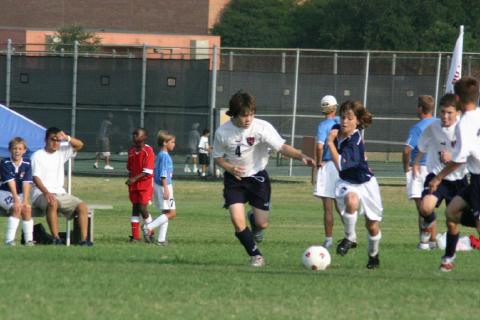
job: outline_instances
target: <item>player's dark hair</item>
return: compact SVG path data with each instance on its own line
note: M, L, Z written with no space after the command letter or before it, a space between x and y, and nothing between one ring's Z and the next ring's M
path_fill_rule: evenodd
M453 106L458 112L460 109L460 107L456 99L455 94L451 93L447 93L441 98L439 104L441 108L444 107L448 107Z
M356 127L359 129L363 129L369 126L372 122L373 115L364 107L362 102L358 101L347 100L341 105L340 110L340 115L342 115L351 110L359 121L359 125Z
M210 133L210 131L207 127L207 129L204 129L202 132L202 136Z
M475 78L466 76L458 80L454 85L454 90L455 94L459 97L461 103L465 104L469 103L473 103L477 104L479 97L479 82Z
M225 113L229 116L234 118L240 115L251 113L256 114L255 98L247 92L240 90L231 97L229 104L229 110Z
M9 150L10 150L15 146L19 144L23 144L26 150L26 147L27 149L26 143L24 139L20 137L14 137L14 138L10 140L8 146Z
M163 130L159 130L157 134L157 143L159 147L163 147L164 143L169 141L176 138L175 137L175 136L167 131Z
M46 140L52 135L57 135L60 131L61 133L61 129L60 129L56 127L51 127L47 129L45 135L45 140Z
M428 95L422 95L418 97L418 108L420 108L422 113L425 114L431 114L433 111L435 107L435 104L434 99L432 96Z
M136 132L142 131L144 134L144 135L148 137L148 132L145 128L141 127L137 127L132 133L133 134Z

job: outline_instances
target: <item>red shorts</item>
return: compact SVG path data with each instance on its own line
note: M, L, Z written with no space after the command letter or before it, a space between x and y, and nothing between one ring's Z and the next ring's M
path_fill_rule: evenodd
M129 198L133 205L134 204L138 204L145 205L149 204L150 200L152 199L153 189L152 187L152 189L142 190L129 190Z

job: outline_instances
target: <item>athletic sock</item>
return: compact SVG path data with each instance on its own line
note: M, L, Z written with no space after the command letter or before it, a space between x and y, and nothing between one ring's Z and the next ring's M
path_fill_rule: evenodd
M140 240L140 217L138 216L131 216L131 226L132 238L136 240Z
M152 222L147 225L147 228L150 230L152 230L168 222L168 217L164 214L163 214L158 217Z
M459 239L459 233L458 233L455 235L453 235L448 232L447 233L446 241L445 256L448 257L454 257L455 255L457 243Z
M27 221L23 220L22 223L22 228L24 236L25 242L28 242L33 241L33 228L34 224L33 219L31 219Z
M382 236L380 230L377 235L373 236L372 237L369 233L368 236L368 252L369 256L373 257L377 255L379 251L379 244Z
M15 239L16 230L17 230L20 220L20 219L10 216L7 221L7 225L5 242L8 242L16 240Z
M236 232L235 235L244 247L248 255L251 256L261 255L261 253L257 247L254 240L253 235L249 228L247 226L243 231L239 232Z
M436 220L436 217L435 212L432 212L430 215L426 216L423 217L423 219L426 225L430 225L432 222Z
M343 215L344 228L345 238L353 242L356 242L357 238L355 229L358 216L357 210L353 213L349 213L345 212Z
M168 229L169 221L168 223L168 219L166 222L161 225L160 224L158 237L157 241L160 242L164 242L166 241L166 237Z
M152 222L153 220L151 215L150 213L146 219L145 218L145 223L148 224Z

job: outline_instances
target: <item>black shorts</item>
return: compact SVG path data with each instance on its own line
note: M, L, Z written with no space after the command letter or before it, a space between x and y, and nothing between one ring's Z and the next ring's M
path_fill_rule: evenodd
M461 197L466 201L469 206L469 207L473 209L473 211L480 211L480 175L478 174L471 174L470 179L470 184L458 194Z
M250 177L242 178L241 180L237 180L234 176L227 172L224 173L224 192L223 192L225 203L223 208L229 208L230 205L238 203L242 203L244 204L248 202L253 207L263 210L268 211L270 208L271 184L267 171L263 170Z
M200 153L198 154L199 164L203 165L207 165L207 167L210 163L209 155L208 154Z
M452 199L468 186L467 176L460 180L451 181L447 180L442 180L436 191L432 194L438 199L435 207L439 207L442 201L445 200L446 205L448 205ZM429 183L436 175L430 172L425 179L424 188L422 194L422 198L429 194Z
M468 207L462 212L460 223L461 223L461 225L474 228L476 227L476 221L479 220L479 211L474 211L472 208Z

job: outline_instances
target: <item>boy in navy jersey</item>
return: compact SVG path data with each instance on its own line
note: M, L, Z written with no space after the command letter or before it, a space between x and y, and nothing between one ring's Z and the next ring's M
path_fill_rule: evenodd
M8 159L3 159L0 163L0 172L1 176L0 189L0 206L7 211L10 215L7 222L7 227L5 240L5 244L11 246L15 245L15 236L21 217L22 219L22 227L26 246L30 246L34 245L33 238L33 221L31 218L31 206L29 202L30 190L32 182L32 171L30 162L24 160L23 156L27 150L25 141L19 137L15 137L9 143L9 149L12 156Z
M366 226L368 233L368 258L367 269L373 269L379 267L379 246L381 235L379 223L382 219L383 211L379 187L376 179L371 171L365 158L365 151L361 131L372 122L372 116L359 101L345 101L340 108L340 124L333 127L327 142L334 162L339 172L339 180L336 185L336 199L343 218L345 237L337 247L337 253L343 256L351 249L357 246L357 238L355 230L358 214L364 214L366 219Z

